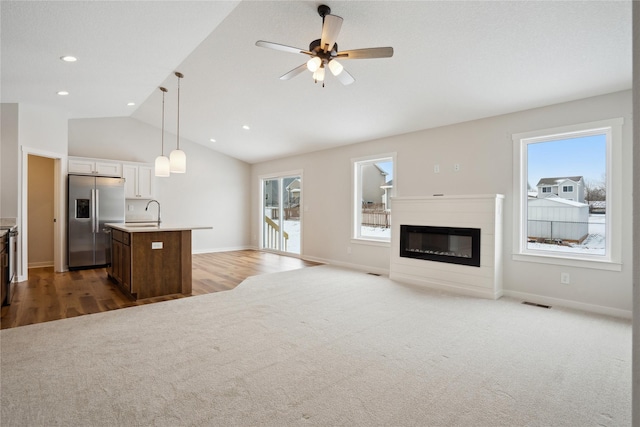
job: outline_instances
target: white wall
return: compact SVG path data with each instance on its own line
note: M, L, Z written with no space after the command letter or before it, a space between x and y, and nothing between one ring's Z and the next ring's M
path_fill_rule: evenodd
M636 311L640 306L640 178L640 113L640 67L640 6L637 2L633 2L633 94L634 120L633 182L637 184L633 188L633 251L634 255L633 272L633 306ZM632 402L632 425L640 425L640 313L635 311L633 321L633 378L632 387L633 391Z
M192 234L192 248L195 253L247 248L249 244L250 165L182 138L180 144L187 157L187 174L173 174L167 178L155 178L157 200L161 203L163 223L214 226L213 230L195 230ZM152 163L161 151L161 134L158 129L132 118L103 118L99 119L73 119L69 121L69 155L117 160ZM144 215L145 201L131 201L134 211L127 211L128 215ZM165 156L176 146L176 136L165 133ZM155 216L156 210L155 203L152 209Z
M350 238L351 196L350 159L389 152L397 152L397 175L394 179L397 197L431 195L440 193L449 195L501 193L505 195L504 264L504 290L531 299L622 315L631 315L631 292L632 238L626 232L622 241L623 267L622 272L615 272L512 261L513 219L511 205L513 201L512 134L624 116L622 188L623 204L622 220L624 229L629 230L631 226L632 134L631 90L593 98L376 140L354 145L256 164L252 167L252 244L258 246L259 215L258 176L280 171L304 169L304 192L303 257L322 260L372 271L389 270L390 248L353 243ZM559 285L560 272L570 272L572 285ZM433 174L434 164L440 164L440 174ZM454 172L452 166L460 163L460 172Z
M5 218L17 218L18 212L18 188L19 140L18 104L8 104L4 103L1 105L0 144L0 217Z

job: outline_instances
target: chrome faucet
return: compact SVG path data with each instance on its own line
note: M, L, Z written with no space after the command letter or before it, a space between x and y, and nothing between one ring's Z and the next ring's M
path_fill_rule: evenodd
M153 202L155 202L158 206L158 213L157 222L159 227L161 223L161 210L160 203L156 200L150 200L147 204L145 210L146 211L148 211L149 205Z

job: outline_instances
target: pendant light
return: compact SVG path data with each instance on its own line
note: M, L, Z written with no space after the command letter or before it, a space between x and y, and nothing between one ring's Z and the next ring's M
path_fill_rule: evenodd
M174 74L178 77L177 96L177 149L172 151L170 154L170 173L186 173L186 156L184 151L180 150L180 136L179 132L180 118L180 79L184 77L182 73L176 72Z
M167 89L163 87L158 87L162 92L162 132L161 139L162 143L161 148L162 146L161 156L158 156L155 160L155 176L160 177L166 177L170 176L170 161L168 157L164 156L164 123L165 101L165 94L167 91Z

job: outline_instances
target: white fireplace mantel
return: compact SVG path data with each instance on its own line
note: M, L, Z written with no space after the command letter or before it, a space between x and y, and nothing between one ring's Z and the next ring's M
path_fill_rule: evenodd
M503 206L504 196L500 194L488 195L465 195L414 197L400 197L392 198L391 204L393 216L390 269L390 279L479 297L494 299L500 298L503 292L502 281L502 250ZM480 263L479 267L400 257L400 225L409 225L445 227L479 228L481 232Z

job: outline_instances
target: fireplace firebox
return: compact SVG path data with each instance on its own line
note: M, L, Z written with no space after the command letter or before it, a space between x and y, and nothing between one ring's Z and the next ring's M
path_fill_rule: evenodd
M480 267L480 229L472 228L439 227L408 225L400 225L400 257L404 257Z

